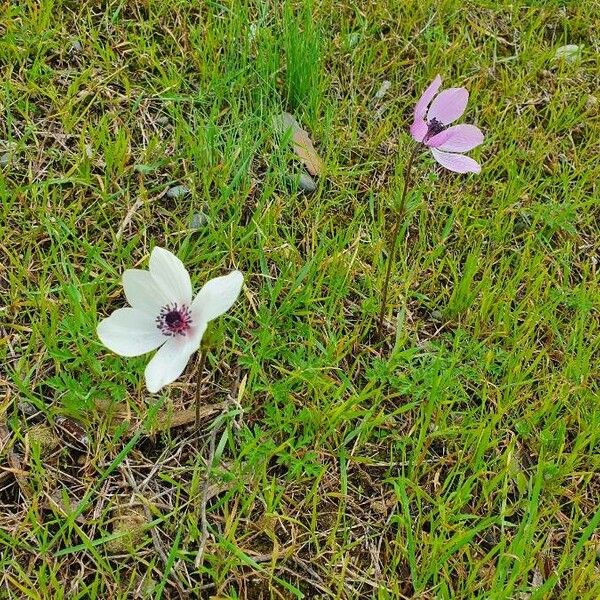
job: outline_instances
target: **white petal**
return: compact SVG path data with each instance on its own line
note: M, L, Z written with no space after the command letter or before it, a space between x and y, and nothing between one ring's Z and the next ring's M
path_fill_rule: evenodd
M165 296L169 298L170 301L189 306L192 299L192 288L190 278L188 273L180 259L170 252L160 247L155 247L151 254L149 265L152 276Z
M103 344L118 355L131 357L141 355L153 350L165 342L166 338L157 327L152 317L145 313L133 308L121 308L112 313L108 318L102 320L97 327L97 334Z
M243 274L239 271L233 271L227 275L215 278L207 282L198 293L192 305L192 314L195 323L207 322L223 314L233 305L240 293L243 282Z
M185 338L181 336L176 336L169 339L157 352L148 364L145 370L145 377L147 389L151 393L156 393L164 386L169 384L176 380L182 373L196 348Z
M208 325L208 321L199 321L198 324L193 326L190 333L186 336L189 344L193 346L194 351L198 349L200 345L202 338L206 330Z
M172 300L164 294L149 271L134 269L128 269L123 274L122 281L125 294L127 300L132 307L149 314L154 318L160 313L160 309Z

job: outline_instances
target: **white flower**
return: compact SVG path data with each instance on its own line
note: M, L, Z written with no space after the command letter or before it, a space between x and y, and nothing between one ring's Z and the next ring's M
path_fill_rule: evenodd
M180 376L192 355L198 348L209 321L225 313L233 304L239 295L243 281L243 275L238 271L233 271L225 276L215 278L207 282L192 301L192 287L189 275L182 262L170 252L157 246L151 253L148 271L133 269L126 270L123 275L123 284L125 295L131 307L118 309L98 324L97 333L103 344L118 355L132 357L144 354L158 348L158 350L145 369L146 386L151 393L155 393Z

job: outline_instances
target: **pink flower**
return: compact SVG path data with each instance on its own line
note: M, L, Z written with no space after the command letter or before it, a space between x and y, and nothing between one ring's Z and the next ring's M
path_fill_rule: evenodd
M414 110L414 121L410 129L411 135L415 140L428 146L437 162L448 169L457 173L480 172L481 168L479 164L471 158L462 154L474 148L483 142L483 135L479 128L470 124L449 125L459 118L464 113L468 100L468 91L464 88L448 88L437 94L442 82L439 74L425 91L417 103Z

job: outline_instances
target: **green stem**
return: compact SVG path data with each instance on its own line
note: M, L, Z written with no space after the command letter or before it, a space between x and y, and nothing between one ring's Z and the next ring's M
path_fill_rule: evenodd
M397 215L396 222L392 234L392 247L390 255L388 259L385 278L384 282L382 302L378 320L378 336L381 340L383 329L383 322L386 310L388 293L392 267L395 261L397 244L397 240L402 222L406 211L406 206L407 192L409 188L412 168L416 156L421 145L416 144L413 149L406 165L404 176L404 182L399 209Z

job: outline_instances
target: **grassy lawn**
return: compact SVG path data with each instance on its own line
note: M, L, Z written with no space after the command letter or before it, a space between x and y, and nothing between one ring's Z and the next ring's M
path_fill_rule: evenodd
M595 0L498 3L447 0L297 1L186 0L26 1L0 5L0 597L37 599L216 598L461 599L600 598L600 523L599 116L598 5ZM208 279L238 268L246 275L243 292L231 311L214 323L201 389L202 427L198 446L192 418L198 355L177 382L152 395L146 390L142 373L149 357L123 359L104 348L94 332L99 321L126 303L119 278L126 268L146 268L154 246L167 247L184 261L196 290ZM471 94L464 120L482 128L486 141L470 154L482 164L481 175L459 175L440 168L426 151L419 154L394 268L383 341L375 333L393 222L413 141L408 132L415 101L438 72L446 87L465 86ZM309 132L326 166L312 194L297 188L303 167L274 131L273 121L285 109ZM557 47L579 44L575 59L555 59Z

